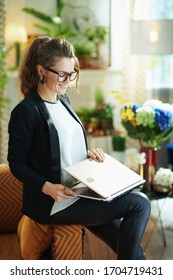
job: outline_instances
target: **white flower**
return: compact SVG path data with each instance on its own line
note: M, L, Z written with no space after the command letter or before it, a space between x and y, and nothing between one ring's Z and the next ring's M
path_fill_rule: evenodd
M159 169L154 176L154 183L158 185L164 186L168 186L172 184L173 182L173 171L172 173L171 169L162 168L162 167L160 168Z
M131 169L135 171L138 171L139 169L139 165L145 164L146 160L146 154L144 153L139 153L137 148L130 148L126 149L126 158L125 165L129 167Z
M142 153L137 154L135 158L135 162L139 164L140 165L142 165L146 163L146 153L142 152Z
M155 99L151 99L153 100L149 100L143 103L143 106L147 106L152 108L152 109L156 108L160 108L161 109L163 104L162 101Z
M125 154L126 154L125 159L126 157L125 164L126 166L135 171L139 170L138 169L138 165L135 161L135 158L138 153L138 152L137 148L127 148Z
M53 22L58 24L62 22L61 18L57 16L52 18Z

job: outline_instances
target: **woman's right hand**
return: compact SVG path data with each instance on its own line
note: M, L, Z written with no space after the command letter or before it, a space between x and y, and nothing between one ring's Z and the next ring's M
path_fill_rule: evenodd
M53 184L49 182L45 182L44 186L43 184L42 192L47 195L51 196L54 200L58 202L64 200L64 199L68 199L70 196L75 197L77 197L77 195L72 189L68 188L61 184Z

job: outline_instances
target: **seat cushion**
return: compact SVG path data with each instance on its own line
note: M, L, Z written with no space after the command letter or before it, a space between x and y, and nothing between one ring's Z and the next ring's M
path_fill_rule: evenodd
M81 225L42 225L27 217L24 214L19 223L18 228L18 235L20 239L20 243L21 255L23 259L28 260L33 260L40 259L49 247L51 246L51 253L52 259L57 260L79 260L83 259L84 252L83 247L83 230Z
M52 254L52 259L57 260L82 260L84 257L84 231L81 225L53 225L53 236L52 251L51 256Z
M52 242L52 232L51 225L45 224L47 225L43 225L36 222L28 217L24 215L23 215L19 223L17 231L20 242L21 255L24 260L35 260L40 259L43 254L50 246Z
M17 226L20 219L22 215L21 213L22 201L22 183L14 177L10 171L9 166L6 164L0 164L0 217L0 232L3 233L13 233L17 231Z

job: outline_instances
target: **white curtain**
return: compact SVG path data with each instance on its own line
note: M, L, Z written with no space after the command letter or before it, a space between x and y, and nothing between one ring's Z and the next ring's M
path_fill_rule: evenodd
M111 6L112 14L112 19L111 23L112 31L112 48L113 52L112 59L112 67L118 71L122 73L122 88L121 90L125 98L128 98L129 101L134 102L140 105L140 104L150 97L146 90L146 71L145 60L144 56L140 55L131 55L130 38L130 27L132 19L144 19L147 7L147 3L146 0L112 0L112 8ZM127 138L127 147L138 147L138 141L135 141L128 137ZM136 38L137 42L141 38ZM123 128L121 128L123 134Z
M122 49L124 53L123 56L123 65L122 69L123 77L123 86L124 92L128 94L129 99L135 102L140 104L141 103L147 98L146 89L145 83L146 79L145 60L143 56L135 55L131 55L130 42L130 25L131 19L142 19L145 13L145 0L136 1L134 0L127 1L125 0L124 3L125 14L124 18L125 22L124 27L125 25L124 32L124 44ZM137 42L141 38L136 38Z
M145 85L146 79L145 58L141 55L132 55L130 47L130 29L131 19L140 19L144 18L147 9L147 5L145 0L112 0L112 20L111 24L112 28L112 49L114 54L112 56L112 64L115 69L122 72L122 90L124 94L128 97L130 101L139 103L139 104L143 102L147 97L146 89ZM137 42L141 38L136 38Z

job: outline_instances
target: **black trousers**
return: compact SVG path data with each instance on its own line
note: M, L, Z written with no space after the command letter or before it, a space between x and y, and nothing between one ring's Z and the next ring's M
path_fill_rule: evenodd
M117 255L117 259L122 260L133 260L146 259L141 245L141 241L150 215L150 203L146 195L140 192L134 191L128 193L109 202L103 202L89 199L81 198L71 206L55 214L50 217L50 222L54 224L79 224L84 225L93 233L105 242L109 246L110 246Z

